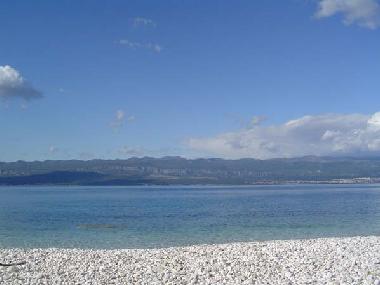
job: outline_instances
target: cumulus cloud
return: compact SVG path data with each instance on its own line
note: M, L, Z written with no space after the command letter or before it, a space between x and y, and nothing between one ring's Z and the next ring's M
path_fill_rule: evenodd
M18 71L9 65L0 66L0 98L6 99L19 98L26 100L30 100L42 97L42 93L34 88L31 84L24 79Z
M337 14L343 14L343 24L350 25L355 23L361 26L366 27L372 29L377 29L380 25L380 5L377 0L320 0L316 14L316 18L323 18L333 16Z
M122 39L118 41L120 42L118 43L129 48L134 49L144 49L152 51L156 53L160 53L162 51L162 47L159 44L148 42L149 43L133 42L126 39Z
M116 130L120 128L124 125L125 122L131 122L135 120L135 116L133 115L127 115L125 111L121 110L117 110L115 113L113 121L110 124L111 127Z
M223 133L214 137L202 138L192 138L186 141L186 145L191 149L203 154L228 158L236 158L251 157L260 159L264 159L280 157L295 157L309 155L325 156L328 155L355 155L380 153L380 112L371 115L355 114L327 114L311 116L307 116L289 121L283 124L262 126L258 125L252 128L243 129L233 132Z
M140 17L136 17L132 19L132 23L134 27L147 26L155 28L156 27L156 23L152 20L147 18Z

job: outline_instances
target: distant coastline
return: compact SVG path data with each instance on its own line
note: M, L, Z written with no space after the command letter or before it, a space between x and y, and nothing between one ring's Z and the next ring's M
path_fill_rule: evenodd
M10 162L0 162L0 185L71 185L104 186L173 185L266 185L293 184L369 184L380 183L380 158L324 157L317 157L309 156L298 158L286 158L265 160L249 159L228 160L216 158L187 159L180 157L173 157L153 158L147 157L122 160L91 160L87 161L79 160L39 161L28 162L24 161Z
M249 184L220 184L216 183L212 184L208 183L201 184L197 183L177 183L163 182L163 181L155 183L156 182L147 183L143 181L133 180L135 181L128 181L128 179L115 182L114 181L84 182L65 182L67 183L54 182L47 180L43 182L34 182L36 181L26 182L30 178L27 176L21 178L22 182L18 179L10 179L10 181L5 183L0 183L0 187L3 186L148 186L174 186L183 187L187 186L200 187L213 187L211 186L220 187L234 187L232 186L241 187L245 186L286 185L314 185L318 184L323 185L353 185L374 184L372 185L380 184L380 178L362 178L344 179L320 180L308 181L304 180L290 181L259 181ZM39 176L44 180L44 175ZM55 173L55 175L59 175L59 173ZM47 178L50 176L47 173Z

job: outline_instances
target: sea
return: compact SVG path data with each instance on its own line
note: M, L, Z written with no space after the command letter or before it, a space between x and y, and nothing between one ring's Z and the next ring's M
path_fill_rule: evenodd
M127 187L43 186L0 187L0 248L86 248L107 249L130 248L155 248L203 244L311 238L380 235L380 185L356 185L276 185L254 186L161 186Z

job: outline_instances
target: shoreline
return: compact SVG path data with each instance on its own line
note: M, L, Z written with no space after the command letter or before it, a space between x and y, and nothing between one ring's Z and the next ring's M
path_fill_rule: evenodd
M61 249L57 248L37 249L0 249L0 263L27 261L25 265L7 267L0 267L0 284L148 284L363 284L380 285L380 236L327 238L249 242L150 249Z
M93 184L0 184L0 188L10 188L25 187L32 188L34 187L39 188L43 187L70 188L83 187L100 188L104 187L121 188L163 188L161 187L170 188L180 187L183 188L226 188L235 187L248 188L254 186L297 186L320 185L351 185L360 186L369 185L373 186L376 185L380 185L380 177L379 181L373 182L345 182L323 181L277 181L266 183L268 182L262 182L247 184L127 184L123 185L115 184L116 185L110 184L95 185Z

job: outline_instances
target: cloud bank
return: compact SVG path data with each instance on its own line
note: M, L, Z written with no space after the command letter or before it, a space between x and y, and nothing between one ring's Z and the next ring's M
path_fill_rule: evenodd
M357 155L380 154L380 112L371 115L355 114L327 114L312 116L305 116L282 124L265 126L258 125L252 128L248 128L232 132L223 133L214 137L202 138L192 138L186 141L186 145L191 149L205 155L215 156L227 158L240 158L249 157L263 159L282 157L296 157L308 155L326 156L347 155Z
M372 29L377 29L380 25L380 5L377 0L320 0L316 14L316 18L321 18L330 17L339 14L343 14L343 24L350 25L355 23L361 26L366 27Z
M42 97L42 93L34 88L31 84L26 81L17 70L8 65L0 66L0 98L6 99L19 98L26 100L30 100Z

